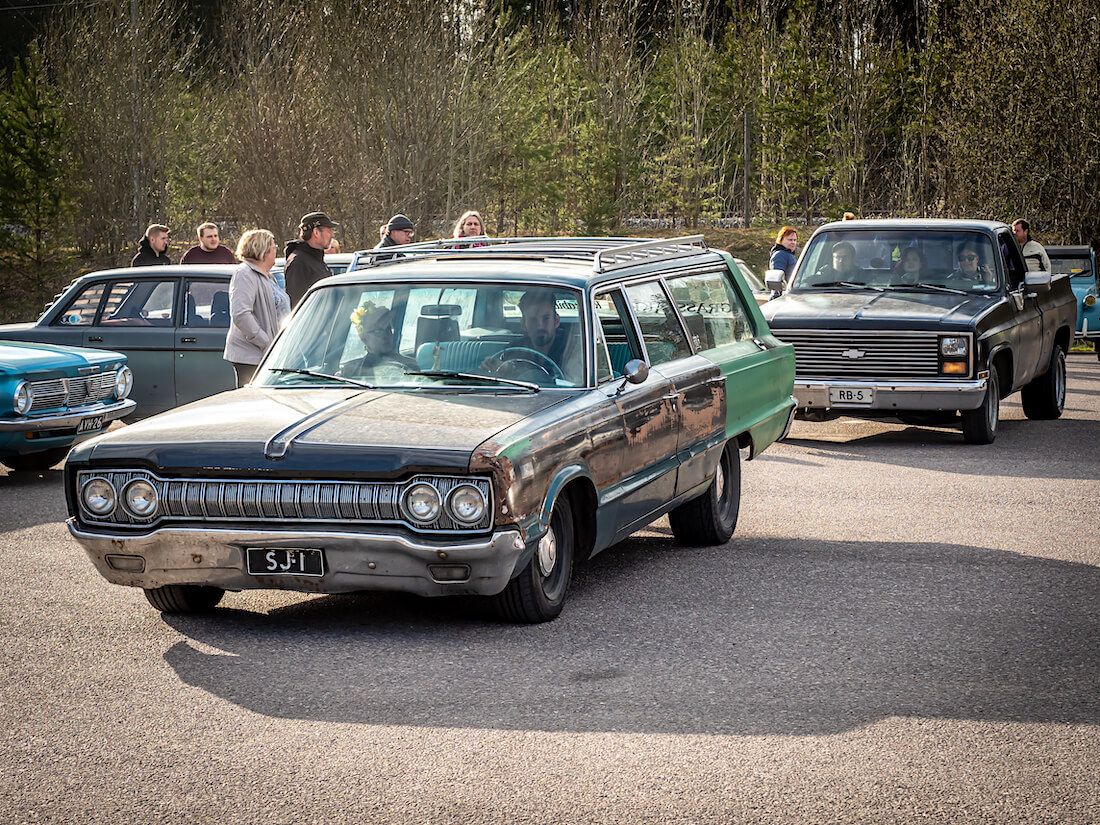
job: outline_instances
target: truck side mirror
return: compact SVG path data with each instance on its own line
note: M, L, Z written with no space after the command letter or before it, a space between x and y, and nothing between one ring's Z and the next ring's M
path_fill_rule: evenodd
M782 292L785 285L784 270L774 269L770 269L766 271L764 276L765 284L768 288L776 292Z
M1051 288L1052 277L1050 273L1046 271L1029 271L1025 273L1025 286L1027 290L1036 293L1043 293L1048 292Z

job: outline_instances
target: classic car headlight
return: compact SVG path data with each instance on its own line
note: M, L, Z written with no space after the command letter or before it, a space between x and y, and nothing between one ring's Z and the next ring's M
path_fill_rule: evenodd
M961 357L968 355L968 339L961 337L944 337L940 339L941 355L948 357Z
M148 518L156 512L157 506L157 495L154 486L148 481L144 479L134 479L123 490L123 505L130 514L138 518Z
M122 366L116 373L116 386L115 395L118 400L122 400L128 397L133 387L133 374L128 366Z
M422 482L414 485L407 491L404 498L405 508L409 516L414 520L420 522L430 522L438 516L441 508L441 501L439 493L434 486Z
M92 514L99 516L106 516L115 510L116 502L116 492L112 484L105 478L97 477L89 480L83 487L81 494L84 505Z
M1083 304L1087 307L1093 307L1096 303L1096 295L1090 293L1085 295L1083 299Z
M457 487L452 491L448 499L448 510L453 518L463 524L471 524L480 520L484 515L486 508L486 501L484 496L478 488L472 485L465 484Z
M14 410L17 414L22 415L26 414L31 408L33 404L34 393L33 388L28 382L22 381L17 385L13 399Z

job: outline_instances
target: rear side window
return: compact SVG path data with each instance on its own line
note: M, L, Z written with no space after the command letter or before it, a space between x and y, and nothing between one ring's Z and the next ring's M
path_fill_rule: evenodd
M723 272L716 272L688 275L668 280L669 287L678 308L687 326L696 350L708 350L754 337L754 331L745 308Z
M104 283L94 283L84 288L53 323L62 326L88 326L92 324L97 310L101 301L105 287Z
M674 309L658 282L648 282L626 286L625 291L641 330L644 343L651 365L657 365L692 355L686 336Z

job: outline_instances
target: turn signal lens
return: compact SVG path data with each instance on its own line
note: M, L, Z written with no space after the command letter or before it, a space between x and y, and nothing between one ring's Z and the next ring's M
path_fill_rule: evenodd
M127 485L123 493L123 503L126 510L132 515L138 518L148 518L156 512L157 506L157 497L156 490L150 482L144 479L136 479Z
M967 364L964 362L945 362L942 366L942 371L944 374L955 375L965 375L967 372Z
M116 491L109 481L100 477L96 477L89 480L84 486L81 494L84 505L89 512L97 516L107 516L113 512L117 503Z
M466 484L455 488L450 495L448 502L450 513L454 519L464 524L473 524L480 520L484 515L486 508L485 497L479 489L472 485Z
M420 522L429 522L434 520L439 514L441 507L441 500L438 492L432 485L425 483L418 483L410 488L405 495L405 507L408 514L413 520Z

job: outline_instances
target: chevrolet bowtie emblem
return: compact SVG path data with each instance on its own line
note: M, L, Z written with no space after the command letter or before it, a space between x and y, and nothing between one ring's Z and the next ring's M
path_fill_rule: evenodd
M863 357L866 353L863 351L856 349L847 349L840 354L844 357L851 359L859 359Z

